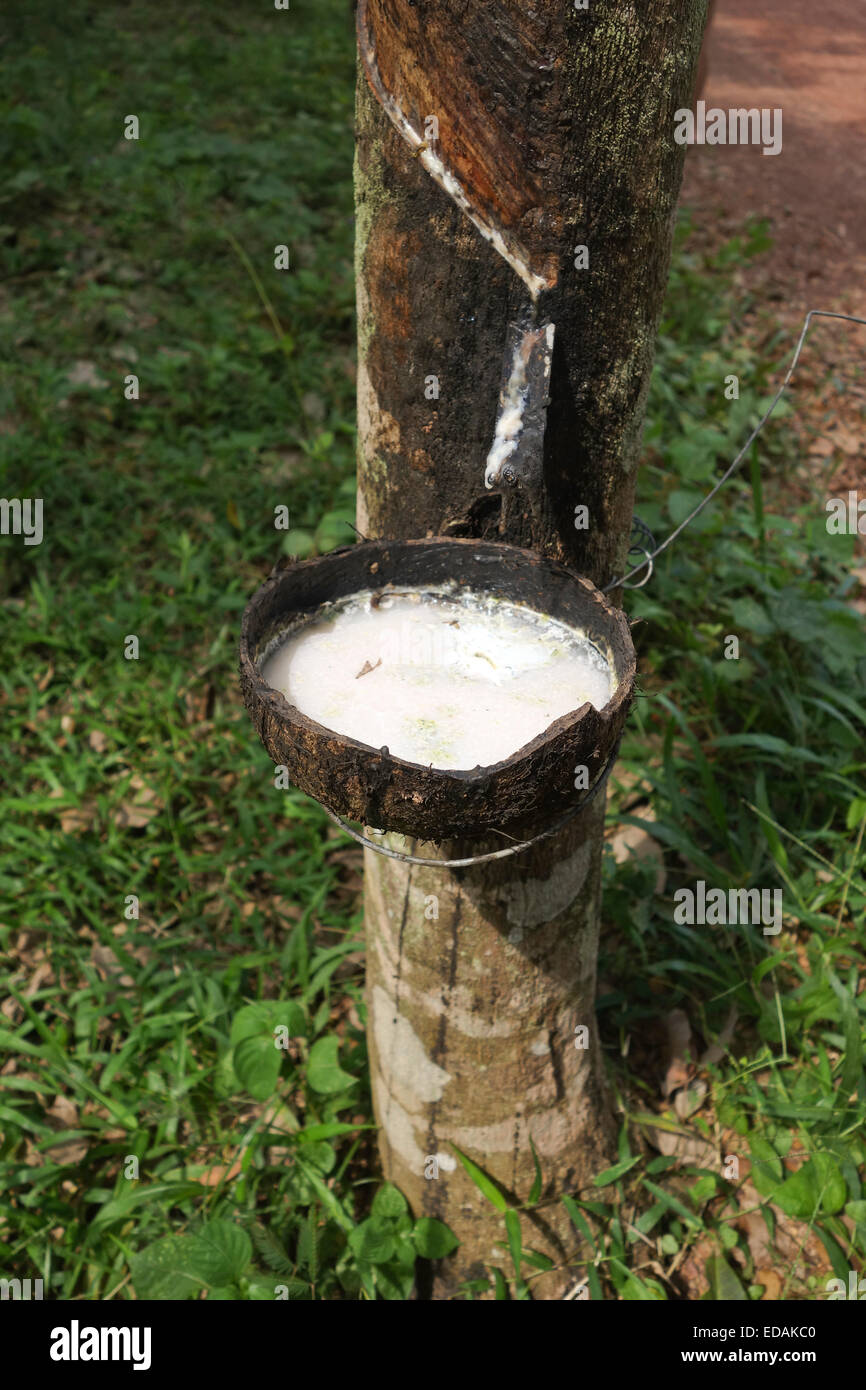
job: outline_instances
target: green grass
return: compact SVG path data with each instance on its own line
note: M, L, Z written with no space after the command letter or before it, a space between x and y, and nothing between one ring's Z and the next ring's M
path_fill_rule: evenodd
M806 1224L823 1244L835 1276L860 1267L866 1247L861 1179L864 1164L863 971L866 683L866 646L862 618L849 605L854 537L827 536L821 483L807 505L792 513L789 488L798 442L783 425L771 424L758 447L760 471L747 469L662 558L651 584L627 598L629 613L645 620L635 631L644 688L624 744L621 764L641 781L656 820L650 832L664 850L667 881L663 895L654 894L656 864L607 865L601 976L617 983L598 1003L612 1054L651 1043L661 1014L683 1008L707 1046L721 1035L733 1007L737 1024L724 1062L704 1068L710 1084L685 1125L693 1138L726 1139L721 1152L750 1162L761 1214L771 1236L780 1214ZM754 227L709 263L684 250L675 261L653 382L637 510L661 538L686 515L739 445L765 405L766 374L727 326L735 306L729 293L718 294L726 263L761 249L762 228ZM763 1286L735 1218L744 1206L742 1190L719 1174L688 1164L668 1189L685 1196L690 1222L658 1202L635 1223L643 1236L661 1231L673 1266L701 1240L711 1289L735 1279L755 1297ZM712 887L782 890L782 931L765 937L760 926L677 926L672 894L700 879ZM615 1061L627 1111L657 1110L659 1081ZM825 1281L798 1257L778 1263L783 1297L824 1296ZM632 1201L646 1195L648 1171L674 1176L674 1159L661 1157L628 1173ZM777 362L790 357L791 343L777 333L767 345ZM740 401L725 401L723 385L729 372L740 374ZM780 1163L788 1154L808 1159L795 1178ZM725 659L725 638L739 636L739 660ZM613 1237L622 1263L631 1241ZM633 788L612 807L635 801Z
M7 1000L0 1015L0 1274L44 1278L49 1297L209 1296L332 1298L408 1297L415 1255L447 1248L447 1234L413 1220L377 1171L364 1038L358 854L311 801L274 788L273 771L241 707L234 673L239 612L279 554L346 543L355 504L351 167L354 42L348 4L326 2L273 13L249 0L230 9L81 3L16 5L3 22L0 221L0 409L0 494L45 499L45 542L36 548L0 538L2 651L0 942ZM786 490L795 443L782 423L759 446L763 492L745 472L663 559L648 589L629 595L644 682L621 762L642 779L668 873L664 894L653 893L655 867L607 862L600 1022L624 1118L618 1166L569 1208L594 1253L585 1270L594 1297L686 1296L685 1260L699 1257L713 1291L762 1288L736 1216L744 1195L737 1181L653 1154L643 1141L660 1106L653 1048L666 1013L681 1007L708 1046L737 1004L735 1032L682 1125L694 1136L736 1134L769 1224L796 1219L823 1241L834 1268L859 1267L864 1252L863 865L866 642L849 599L851 544L824 531L822 501L795 515ZM761 248L758 228L708 263L682 227L650 403L639 512L661 538L737 449L768 390L765 367L731 328L730 265ZM715 885L784 889L783 932L675 925L672 892L700 877ZM528 1297L534 1269L510 1222L496 1296ZM786 1296L824 1296L800 1258L784 1267ZM796 1182L780 1165L789 1151L813 1156ZM740 374L740 402L724 401L724 375ZM635 791L612 801L611 820L629 816ZM727 633L740 634L740 661L722 658ZM139 115L140 141L123 140L124 117ZM290 271L273 269L274 247L290 247ZM292 535L273 527L279 505L290 508ZM127 374L139 376L140 399L123 398ZM276 1072L273 1028L286 1029ZM138 636L138 660L124 659L128 636ZM771 338L773 365L790 347Z

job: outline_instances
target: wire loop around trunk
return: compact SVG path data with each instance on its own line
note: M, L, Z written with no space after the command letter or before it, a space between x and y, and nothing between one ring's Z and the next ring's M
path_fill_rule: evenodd
M322 806L329 818L359 844L387 857L411 864L436 868L461 868L504 858L521 853L538 843L557 834L581 811L589 804L608 779L619 752L622 734L613 749L605 766L593 785L568 812L553 825L530 839L500 850L466 858L446 860L412 856L389 848L372 840L355 829L343 818L326 806Z

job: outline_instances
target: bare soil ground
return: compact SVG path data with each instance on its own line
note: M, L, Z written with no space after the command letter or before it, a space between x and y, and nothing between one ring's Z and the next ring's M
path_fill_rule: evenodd
M696 146L688 152L683 196L709 219L733 230L747 213L769 218L775 242L774 254L764 269L767 298L781 297L799 312L820 302L822 307L864 306L864 272L866 268L866 7L858 0L762 0L760 17L755 15L754 0L717 0L705 45L705 69L700 96L709 106L783 109L783 148L776 157L749 146Z
M739 275L745 312L742 330L766 342L775 323L791 329L791 351L808 308L824 308L866 316L866 8L860 0L761 0L759 15L753 0L717 0L705 45L698 97L715 107L782 108L783 142L778 156L764 155L760 147L696 145L688 150L682 200L695 211L702 241L710 248L734 234L749 215L768 219L773 249L743 268ZM826 497L866 486L866 327L820 321L813 327L792 392L812 477Z

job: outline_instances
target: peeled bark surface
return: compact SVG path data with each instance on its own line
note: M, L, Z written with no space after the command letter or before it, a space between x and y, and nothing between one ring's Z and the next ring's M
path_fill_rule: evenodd
M374 1103L385 1175L405 1192L414 1213L446 1221L462 1241L458 1253L419 1281L420 1296L451 1296L460 1278L484 1277L486 1265L509 1266L508 1256L494 1246L506 1238L503 1220L466 1174L454 1153L454 1144L492 1175L513 1206L527 1202L535 1172L529 1138L534 1142L545 1181L541 1204L524 1218L523 1245L546 1252L561 1266L578 1241L557 1198L585 1184L610 1162L614 1132L604 1087L594 1010L603 797L599 796L561 833L523 855L455 871L409 866L365 850L368 1036ZM535 1297L557 1297L576 1276L557 1270L534 1283ZM392 834L384 839L390 847L432 858L433 848ZM455 841L440 847L441 857L458 858L467 847ZM575 1033L582 1025L590 1030L587 1048ZM488 841L481 848L501 848L503 841Z
M705 0L590 0L589 11L575 11L561 0L439 1L367 0L367 20L381 56L381 81L398 90L415 127L437 115L440 153L488 218L498 218L556 286L544 293L544 312L556 325L544 459L544 501L538 514L519 495L484 491L485 459L493 437L508 324L527 302L526 285L420 164L359 73L356 170L359 471L358 528L369 537L460 536L504 540L565 561L600 586L625 570L639 444L684 152L673 140L674 112L690 101L705 16ZM585 1184L611 1159L614 1125L603 1090L601 1055L593 1017L603 805L600 797L558 837L502 862L454 871L407 867L366 851L369 1033L374 1094L385 1175L404 1189L416 1212L447 1220L461 1240L460 1251L435 1270L428 1295L452 1297L459 1281L510 1260L494 1247L505 1227L456 1163L452 1143L465 1151L517 1201L526 1201L534 1172L529 1135L541 1158L547 1205L524 1220L524 1243L562 1260L576 1243L558 1196ZM568 1279L559 1271L533 1283L535 1296L559 1298ZM589 1027L589 1048L575 1048L575 1027ZM588 507L589 526L575 529L575 506ZM578 245L588 247L588 269L573 265ZM438 1154L438 1177L424 1177L425 1160ZM460 857L459 846L444 844L441 857Z

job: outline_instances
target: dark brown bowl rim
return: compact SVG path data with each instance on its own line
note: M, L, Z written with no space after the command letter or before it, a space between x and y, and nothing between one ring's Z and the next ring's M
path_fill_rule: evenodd
M626 670L615 671L615 651L605 654L617 678L617 689L599 711L589 702L556 719L541 733L503 760L469 769L442 769L401 758L388 749L387 755L394 766L466 785L487 780L509 767L515 767L561 734L570 734L594 712L605 725L615 718L624 702L630 702L636 664L629 626L623 611L615 608L592 582L560 561L543 556L534 551L502 542L452 537L429 537L406 540L371 540L333 550L307 560L298 561L273 572L248 601L242 617L239 653L241 670L248 684L284 722L300 727L316 738L337 739L342 745L365 755L384 756L383 750L333 730L308 717L265 681L250 654L249 632L256 605L267 590L297 574L300 570L323 565L350 555L360 558L389 550L436 545L500 550L564 576L579 586L621 630L629 654ZM424 588L417 584L407 587Z

